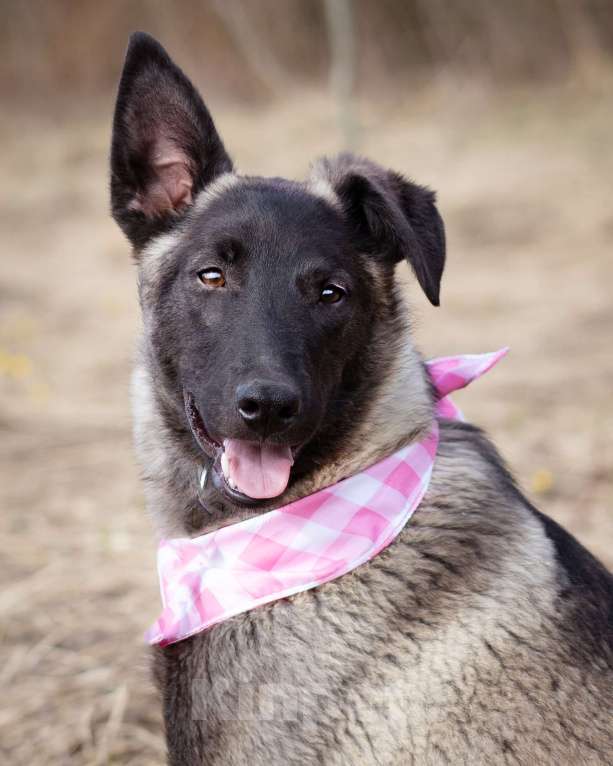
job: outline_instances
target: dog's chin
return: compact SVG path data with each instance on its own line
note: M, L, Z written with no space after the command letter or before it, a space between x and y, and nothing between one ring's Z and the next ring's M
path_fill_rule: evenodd
M291 468L295 458L302 445L284 445L231 438L216 440L208 431L192 395L185 392L185 410L192 433L200 448L211 460L210 479L215 489L230 505L238 507L253 507L264 506L284 494L291 481Z

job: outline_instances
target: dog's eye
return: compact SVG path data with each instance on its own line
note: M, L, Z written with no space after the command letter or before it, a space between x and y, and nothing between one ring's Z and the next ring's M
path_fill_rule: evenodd
M337 285L331 284L327 284L322 290L320 294L320 302L326 304L337 303L343 299L346 295L346 291Z
M219 288L225 286L225 278L223 272L219 269L215 267L210 267L200 271L197 276L205 286L212 288Z

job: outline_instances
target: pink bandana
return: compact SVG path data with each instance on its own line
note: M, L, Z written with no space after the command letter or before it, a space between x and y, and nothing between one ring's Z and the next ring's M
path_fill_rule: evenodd
M158 568L163 606L163 613L146 634L149 643L167 645L186 638L228 618L266 603L304 591L341 576L374 557L398 535L418 506L428 487L438 444L438 423L435 419L428 435L353 476L280 508L192 539L184 538L161 541L158 553ZM460 411L447 396L487 372L508 352L506 348L489 354L446 357L427 362L428 372L439 397L436 416L462 420Z

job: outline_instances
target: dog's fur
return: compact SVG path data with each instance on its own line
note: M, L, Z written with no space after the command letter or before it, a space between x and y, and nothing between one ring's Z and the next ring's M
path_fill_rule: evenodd
M135 247L145 328L134 378L135 433L149 507L163 535L195 534L303 496L355 472L424 434L433 416L433 395L422 361L411 343L405 307L394 282L394 264L406 256L429 299L437 304L445 250L443 227L430 192L365 160L346 155L316 164L306 184L237 175L200 97L160 46L145 34L132 37L119 90L111 156L112 212ZM612 577L570 535L527 503L484 433L467 424L444 421L431 486L409 526L376 558L340 579L231 619L192 638L155 653L156 676L162 692L170 763L177 764L604 764L612 761ZM280 497L251 509L211 482L198 500L198 471L210 462L194 437L184 409L183 392L190 390L206 424L219 435L244 436L230 401L238 379L267 368L299 389L303 406L291 438L302 443L287 491ZM194 272L221 256L229 278L226 299L197 291ZM316 274L345 279L351 298L325 308L310 299Z

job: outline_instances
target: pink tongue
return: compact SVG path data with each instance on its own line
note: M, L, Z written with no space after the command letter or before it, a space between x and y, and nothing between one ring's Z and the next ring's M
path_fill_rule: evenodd
M224 444L225 453L230 467L230 474L239 491L248 496L255 499L273 498L281 494L286 489L293 461L290 447L263 445L235 439L225 439Z

